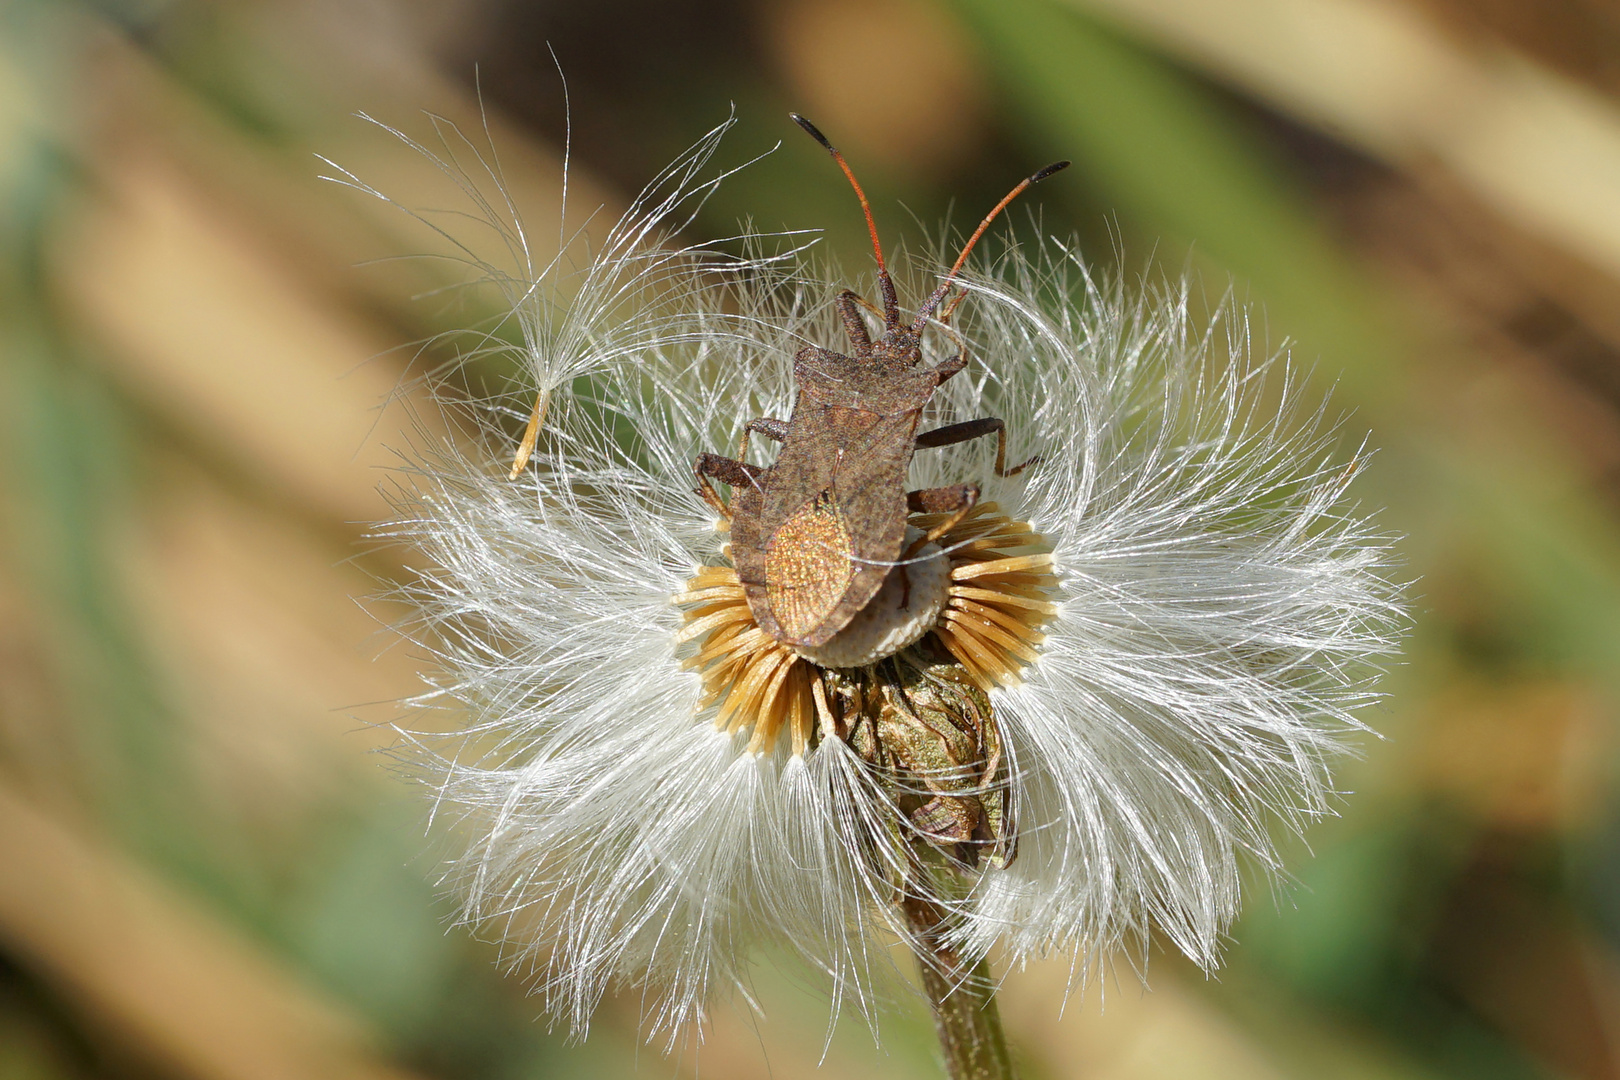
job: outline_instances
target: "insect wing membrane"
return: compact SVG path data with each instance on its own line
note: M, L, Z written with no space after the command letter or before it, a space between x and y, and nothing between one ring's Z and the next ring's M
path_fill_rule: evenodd
M830 626L829 619L848 590L852 578L857 571L848 524L832 491L823 492L783 522L771 538L765 556L765 591L772 612L787 639L813 645L818 632ZM842 626L834 626L825 636L829 636Z

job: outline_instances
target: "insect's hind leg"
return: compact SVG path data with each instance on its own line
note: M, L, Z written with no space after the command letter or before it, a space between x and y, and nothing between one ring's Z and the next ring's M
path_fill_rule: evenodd
M710 453L701 453L697 459L694 470L700 485L696 493L728 523L732 516L730 509L714 489L711 478L734 488L758 484L758 479L764 472L763 468Z
M967 484L917 490L907 493L907 508L909 513L944 513L950 515L907 547L901 555L902 561L912 558L924 546L936 540L958 524L977 504L981 492L977 485Z
M898 571L902 585L901 609L909 608L910 582L906 564L926 545L934 541L958 523L971 511L978 501L980 490L977 485L968 484L916 490L906 493L908 513L945 513L951 515L906 547L900 555Z
M995 466L995 475L1004 478L1016 475L1031 465L1040 462L1040 455L1035 455L1009 470L1005 466L1007 440L1004 420L991 417L952 424L917 435L914 445L918 449L948 446L993 434L997 435L997 448Z

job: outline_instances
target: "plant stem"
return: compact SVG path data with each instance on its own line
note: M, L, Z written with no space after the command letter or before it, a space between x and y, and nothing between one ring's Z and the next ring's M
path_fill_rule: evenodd
M1001 1024L988 962L982 959L967 970L956 952L941 940L939 931L944 918L935 903L919 898L909 898L901 903L916 934L915 942L922 983L931 1004L949 1080L1016 1080Z

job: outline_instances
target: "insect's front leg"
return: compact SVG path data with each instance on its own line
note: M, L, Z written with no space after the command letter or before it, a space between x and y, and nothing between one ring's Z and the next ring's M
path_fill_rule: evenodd
M725 521L730 522L732 515L730 508L720 499L711 482L711 478L734 488L758 484L759 477L764 474L765 468L737 461L713 453L701 453L696 461L695 470L700 486L696 491Z
M841 291L835 300L835 306L845 327L846 333L858 353L869 352L872 344L868 331L856 308L857 304L876 310L869 302L851 290L846 289Z
M737 457L738 462L746 462L750 432L756 432L778 442L784 442L791 426L788 421L771 418L759 418L746 422L740 442Z
M1039 462L1041 456L1035 455L1009 470L1005 466L1007 441L1004 421L993 417L961 422L942 427L917 435L914 446L919 449L952 445L993 434L997 435L997 448L994 474L1003 478L1016 475L1032 464Z
M940 384L964 370L968 364L968 360L965 348L955 355L941 362L932 369Z

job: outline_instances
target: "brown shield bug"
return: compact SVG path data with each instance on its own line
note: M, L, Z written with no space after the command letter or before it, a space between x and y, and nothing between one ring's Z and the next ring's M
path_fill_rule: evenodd
M1006 427L999 417L969 420L917 434L920 416L939 384L966 368L966 350L934 366L924 365L920 338L977 241L1000 212L1027 187L1068 166L1068 161L1055 162L1019 183L986 216L964 246L956 262L910 322L903 321L866 196L843 157L810 122L794 113L792 119L831 153L857 193L871 235L882 296L883 334L874 342L856 306L865 301L846 289L834 301L853 350L851 356L813 345L795 354L793 372L798 395L790 419L759 418L747 422L737 460L705 452L696 461L701 496L730 522L732 558L753 617L761 629L789 646L817 648L845 628L879 591L888 575L921 547L945 533L975 507L980 488L970 483L907 492L906 481L913 451L997 435L996 475L1015 475L1036 459L1006 469ZM744 462L750 432L782 442L775 464L763 467ZM914 512L948 515L922 538L906 544L907 515ZM715 479L734 488L733 502L727 508L711 485Z

